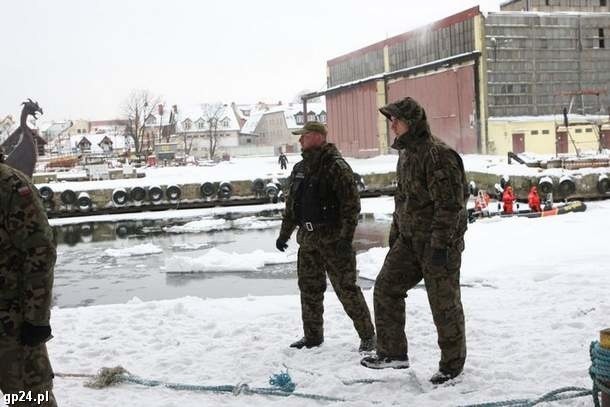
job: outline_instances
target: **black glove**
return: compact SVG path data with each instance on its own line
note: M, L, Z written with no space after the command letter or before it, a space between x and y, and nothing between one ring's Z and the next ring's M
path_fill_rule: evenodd
M288 249L288 245L286 244L286 240L282 239L283 238L278 238L276 241L276 247L279 251L284 252L287 247Z
M431 259L431 264L434 266L443 266L447 265L448 259L448 253L447 248L432 248Z
M352 253L353 251L351 241L343 239L341 239L337 242L336 247L336 251L338 255L342 255L345 256Z
M51 338L51 326L35 326L25 320L22 325L20 339L21 344L33 347L44 343Z

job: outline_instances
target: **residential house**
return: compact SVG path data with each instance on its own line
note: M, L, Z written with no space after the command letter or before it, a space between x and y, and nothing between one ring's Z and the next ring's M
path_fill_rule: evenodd
M326 115L324 104L320 103L308 103L307 108L307 115L303 112L303 108L302 104L292 103L285 105L280 104L271 106L263 104L259 102L253 109L240 134L240 140L242 144L253 144L259 146L273 146L275 155L280 151L289 152L296 152L300 150L299 143L299 136L293 135L292 131L301 128L306 121L317 121L326 122Z
M215 139L216 143L215 156L220 157L224 154L239 155L239 137L240 125L239 120L232 106L224 104L215 104L203 103L189 106L174 105L169 116L167 117L168 123L165 125L168 133L167 142L176 144L176 155L183 157L189 155L202 159L210 158L210 140ZM147 128L144 132L158 135L160 131L154 132L154 127L164 129L161 121L161 117L153 113L147 120Z
M17 126L16 122L15 121L12 117L11 115L7 115L5 118L0 120L0 143L4 141L14 130Z
M119 155L131 148L131 139L124 134L107 132L109 133L97 133L78 134L71 136L70 143L72 147L71 152L74 153L110 156L115 155L113 156Z

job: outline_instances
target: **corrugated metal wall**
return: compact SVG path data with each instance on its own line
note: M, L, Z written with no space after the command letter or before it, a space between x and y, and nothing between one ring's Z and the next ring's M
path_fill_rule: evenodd
M378 133L376 125L377 121L376 86L374 81L341 91L326 95L326 102L328 117L328 140L337 145L342 154L352 157L369 157L384 153L379 151Z
M407 96L412 97L424 106L433 134L441 139L461 153L477 153L477 139L475 101L475 85L474 64L473 64L413 78L402 78L388 83L387 102L392 102Z
M584 89L600 92L599 96L592 94L575 97L571 113L596 114L610 106L609 86L610 82L610 29L610 15L606 13L554 13L550 14L501 12L488 14L485 23L486 37L489 116L494 117L561 114L563 108L570 105L572 97L566 93L577 93Z

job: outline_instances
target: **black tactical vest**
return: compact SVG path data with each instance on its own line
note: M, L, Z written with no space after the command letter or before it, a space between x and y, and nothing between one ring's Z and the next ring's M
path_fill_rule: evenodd
M308 222L314 224L331 224L339 221L339 210L336 195L328 181L327 175L322 173L322 164L317 172L305 175L304 166L301 162L295 166L291 192L294 197L294 210L298 223L302 225Z

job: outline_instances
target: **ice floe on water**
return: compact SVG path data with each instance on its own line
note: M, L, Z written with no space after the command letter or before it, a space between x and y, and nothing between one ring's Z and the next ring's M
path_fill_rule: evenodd
M106 249L104 252L104 256L109 257L122 257L141 256L153 254L158 254L163 253L163 250L159 247L151 243L144 244L118 249Z
M271 219L270 220L258 218L254 216L251 216L232 220L220 218L205 218L198 220L189 222L182 225L177 225L164 228L163 230L168 233L201 233L231 229L252 230L259 230L275 228L279 227L281 224L281 220Z
M165 268L167 273L185 273L208 272L245 272L258 271L265 266L276 264L282 264L296 262L296 252L275 253L258 250L248 253L230 253L214 248L212 248L202 255L197 257L173 256L166 259Z

